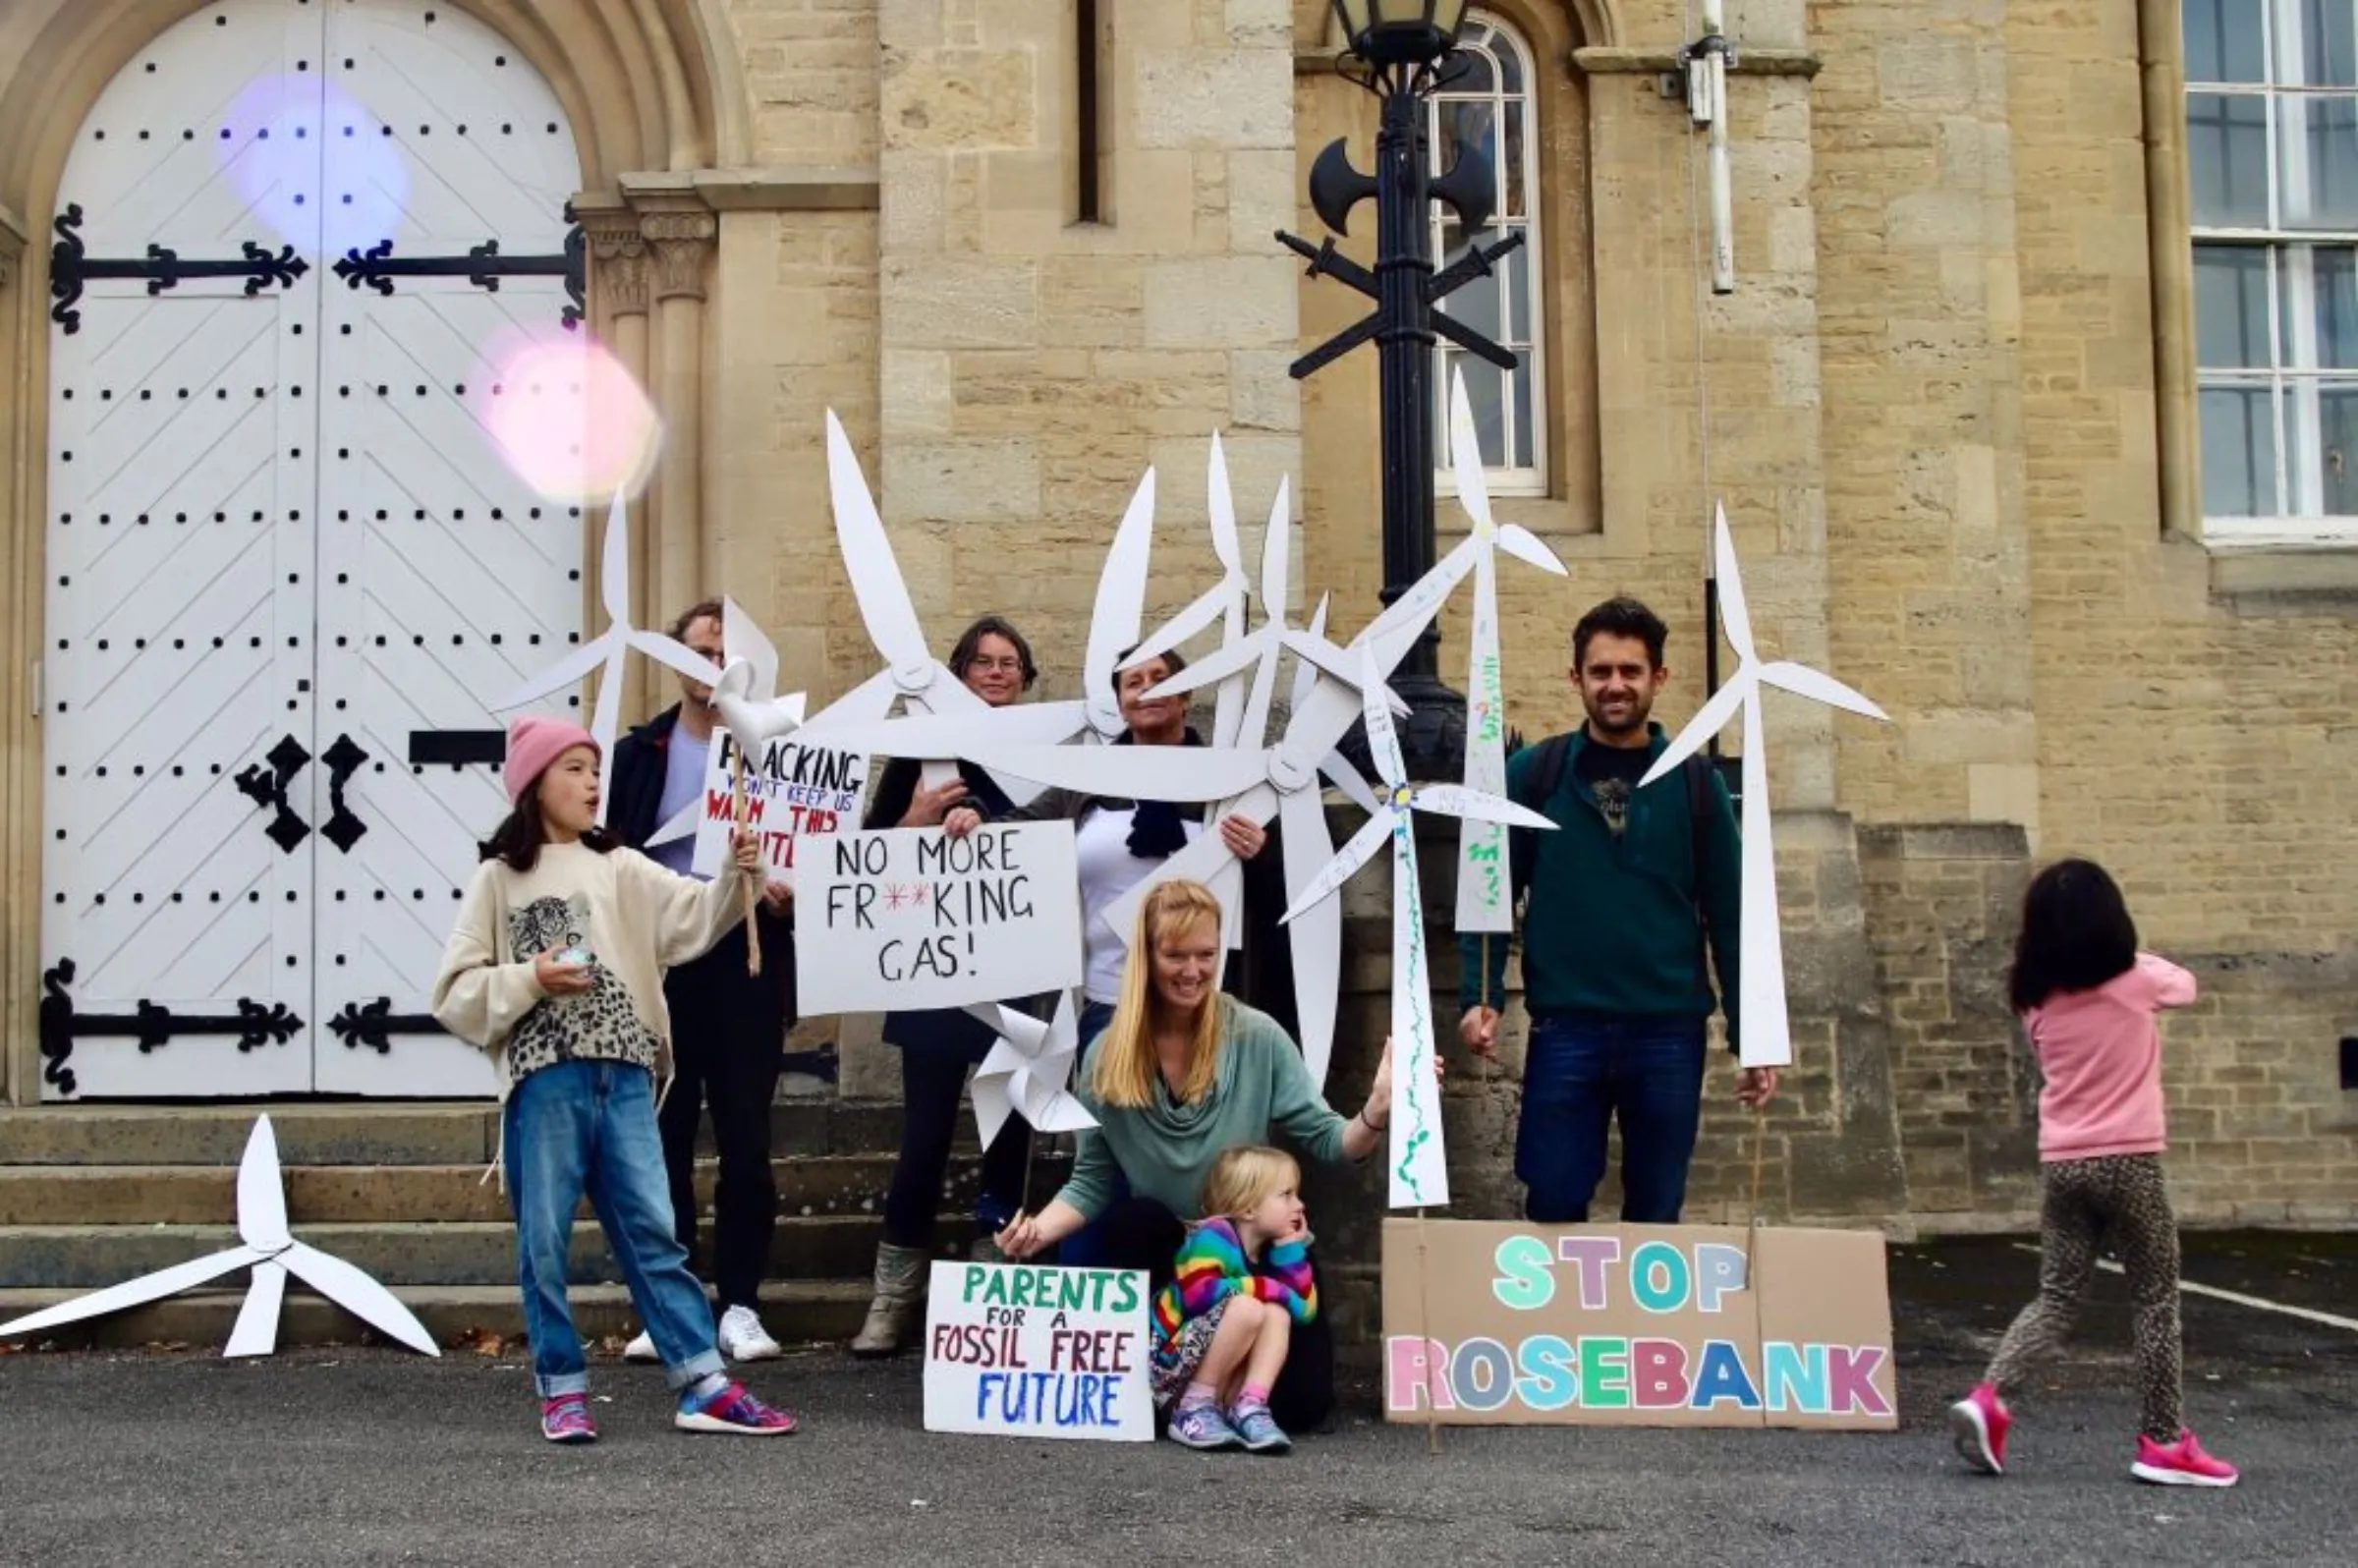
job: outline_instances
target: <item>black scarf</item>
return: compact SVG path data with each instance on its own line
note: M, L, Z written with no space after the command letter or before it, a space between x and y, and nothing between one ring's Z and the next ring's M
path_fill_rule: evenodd
M1170 802L1140 800L1135 802L1133 825L1126 842L1133 857L1155 861L1165 860L1185 847L1184 818L1179 805ZM1181 746L1202 748L1206 743L1191 726L1185 730ZM1130 731L1126 730L1112 743L1118 747L1136 744Z

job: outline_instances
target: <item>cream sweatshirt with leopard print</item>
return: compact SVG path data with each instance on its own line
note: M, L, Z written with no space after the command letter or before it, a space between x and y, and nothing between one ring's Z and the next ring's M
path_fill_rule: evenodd
M747 875L732 863L711 882L675 873L633 850L617 848L603 854L576 843L543 845L533 871L519 872L497 859L481 862L466 892L432 991L431 1012L451 1033L492 1052L501 1069L501 1093L540 1067L568 1059L625 1060L646 1066L663 1083L670 1078L670 1023L662 985L663 972L703 954L744 918ZM576 946L590 954L591 989L554 997L538 983L533 960L542 952Z

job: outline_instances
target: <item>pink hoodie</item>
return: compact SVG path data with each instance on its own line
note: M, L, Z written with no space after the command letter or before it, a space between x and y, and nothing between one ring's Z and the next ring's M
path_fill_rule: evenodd
M2040 1148L2043 1161L2074 1160L2112 1155L2162 1152L2166 1147L2164 1102L2161 1076L2159 1011L2189 1005L2197 996L2196 980L2186 971L2153 954L2140 953L2133 968L2093 990L2059 993L2023 1015L2046 1080L2040 1102Z

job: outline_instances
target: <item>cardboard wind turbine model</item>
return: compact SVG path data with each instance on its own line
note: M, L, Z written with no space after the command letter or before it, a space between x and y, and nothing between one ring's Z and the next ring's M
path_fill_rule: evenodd
M1495 550L1501 549L1561 578L1566 568L1542 540L1519 525L1498 525L1492 516L1478 437L1462 369L1452 377L1449 431L1451 461L1461 502L1470 517L1471 532L1458 549L1469 552L1475 581L1475 598L1470 642L1469 723L1462 777L1465 788L1500 798L1507 793L1504 702L1497 603ZM1467 815L1461 828L1454 929L1461 933L1512 933L1514 922L1506 827L1501 818Z
M1370 749L1386 788L1382 806L1296 898L1283 919L1287 924L1326 903L1388 838L1392 850L1393 895L1390 1023L1393 1054L1390 1108L1389 1205L1395 1207L1444 1206L1449 1201L1432 1022L1432 992L1412 814L1417 810L1479 821L1553 830L1555 822L1496 795L1451 785L1411 786L1371 652L1366 652L1364 720Z
M295 1240L290 1232L277 1146L267 1115L257 1118L240 1164L236 1194L240 1246L165 1269L0 1324L0 1340L21 1338L47 1328L111 1314L170 1296L245 1267L251 1270L249 1290L224 1351L227 1357L265 1356L275 1350L283 1299L290 1274L391 1338L431 1358L440 1355L430 1334L391 1293L353 1264Z
M1739 950L1739 1056L1744 1067L1779 1067L1791 1064L1791 1051L1762 706L1763 688L1771 687L1886 723L1887 715L1871 700L1830 676L1791 661L1759 661L1738 564L1723 505L1715 514L1714 557L1722 626L1740 664L1734 675L1707 701L1641 780L1641 788L1672 774L1741 710L1742 720L1742 923Z
M613 796L610 787L623 692L623 679L630 653L635 649L699 683L712 679L711 663L669 636L637 628L631 621L628 568L630 560L627 506L619 493L611 504L602 546L600 594L608 625L596 638L575 648L545 670L488 704L490 712L505 712L556 695L594 673L600 675L590 732L601 748L598 821L602 826Z

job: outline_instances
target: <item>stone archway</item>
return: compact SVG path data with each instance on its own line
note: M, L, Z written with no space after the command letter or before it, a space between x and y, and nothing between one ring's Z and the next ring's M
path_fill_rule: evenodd
M43 757L38 660L47 641L43 624L51 361L49 231L68 155L81 125L116 76L160 34L204 9L211 0L23 0L0 18L0 535L11 590L0 598L0 644L9 654L0 682L0 891L9 911L0 974L0 1104L37 1098ZM750 115L721 0L412 0L425 10L442 3L490 27L540 74L570 119L578 150L590 262L590 320L648 385L673 432L696 430L702 393L703 300L717 222L684 173L747 157ZM702 560L700 442L679 441L637 536L646 559L672 561L671 576L693 578Z

